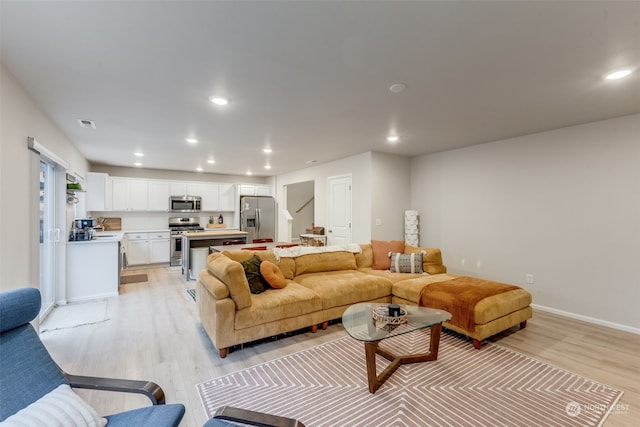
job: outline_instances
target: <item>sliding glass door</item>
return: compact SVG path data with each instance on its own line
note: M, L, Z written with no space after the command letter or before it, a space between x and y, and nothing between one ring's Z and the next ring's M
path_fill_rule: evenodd
M42 297L42 303L40 315L41 321L53 307L55 299L56 271L56 244L60 238L60 229L56 227L56 223L55 165L49 163L44 160L40 160L39 205L40 205L39 226L39 246L40 250L39 263L39 287Z

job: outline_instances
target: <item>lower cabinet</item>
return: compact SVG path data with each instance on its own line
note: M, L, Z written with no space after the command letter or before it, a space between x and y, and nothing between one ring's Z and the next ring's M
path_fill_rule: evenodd
M154 263L168 263L170 260L170 242L169 233L166 233L166 237L155 237L150 238L149 243L149 262L153 264Z
M129 266L162 263L168 263L170 258L170 232L165 232L131 233L127 233L128 237L127 257Z

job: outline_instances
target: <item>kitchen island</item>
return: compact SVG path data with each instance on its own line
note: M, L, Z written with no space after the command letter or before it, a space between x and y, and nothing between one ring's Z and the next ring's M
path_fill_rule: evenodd
M66 268L66 292L65 297L66 303L101 299L119 295L119 287L121 264L121 252L120 243L123 237L123 232L96 233L96 239L84 241L67 241Z
M182 235L182 273L187 281L191 280L190 269L190 253L192 248L208 248L211 246L222 246L224 241L242 241L246 243L248 233L244 231L219 229L219 231L184 232Z

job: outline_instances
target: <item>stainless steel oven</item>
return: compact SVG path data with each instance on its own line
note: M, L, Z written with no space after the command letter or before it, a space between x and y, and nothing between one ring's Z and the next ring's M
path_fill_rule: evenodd
M183 258L182 253L182 234L185 232L195 232L202 231L205 229L199 226L199 218L195 217L174 217L169 218L170 240L170 266L181 266Z

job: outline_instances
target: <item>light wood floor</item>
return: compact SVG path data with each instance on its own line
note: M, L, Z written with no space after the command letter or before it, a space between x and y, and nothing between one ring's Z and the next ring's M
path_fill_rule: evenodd
M313 334L307 333L251 346L230 353L226 359L221 359L199 323L195 304L185 289L195 288L195 281L185 282L179 271L162 268L135 270L132 274L148 273L149 282L121 285L119 296L108 300L107 321L98 324L46 332L40 336L54 358L64 370L76 374L151 380L161 385L165 391L168 403L180 402L186 405L186 414L181 427L199 427L207 420L194 385L206 380L345 336L345 332L339 324ZM492 339L502 345L541 360L620 389L625 393L617 410L607 419L606 426L636 426L640 417L640 336L537 311L524 330L514 330ZM80 394L101 414L114 413L148 404L147 400L136 395L78 390Z

